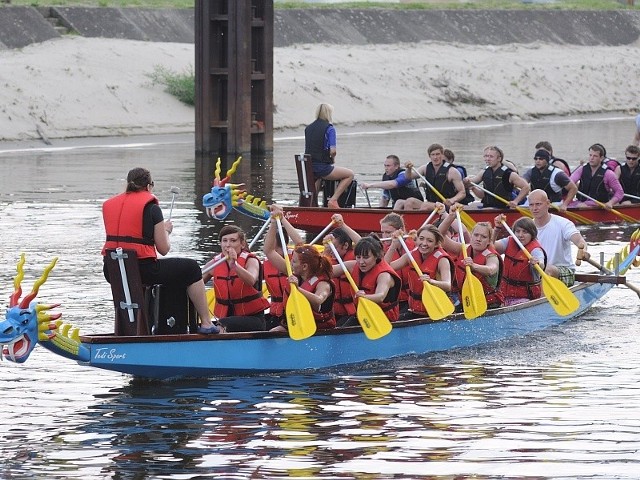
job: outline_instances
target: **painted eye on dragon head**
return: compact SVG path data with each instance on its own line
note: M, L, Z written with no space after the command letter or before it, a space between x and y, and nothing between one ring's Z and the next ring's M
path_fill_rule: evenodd
M21 324L25 325L29 323L31 316L31 312L28 310L21 310L19 316L21 320L20 321Z

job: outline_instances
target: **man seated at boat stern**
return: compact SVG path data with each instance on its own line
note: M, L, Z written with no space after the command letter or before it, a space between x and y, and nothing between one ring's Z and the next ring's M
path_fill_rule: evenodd
M588 259L587 243L578 230L573 222L563 217L549 213L550 201L544 190L536 189L529 194L528 199L529 207L537 230L539 243L547 254L547 264L545 270L548 274L563 281L568 286L572 286L575 281L575 264L573 260L571 248L572 243L578 247L577 259Z
M573 182L565 172L551 164L551 156L547 150L543 149L538 149L534 155L534 165L523 174L523 178L530 183L531 190L540 189L544 190L547 194L550 201L557 205L561 211L565 211L574 198L578 189L577 185Z
M372 188L379 188L383 189L382 195L380 199L379 206L384 208L388 206L391 200L393 210L403 210L406 199L414 198L422 201L422 196L415 181L406 178L405 173L405 169L401 168L399 157L393 154L387 156L384 162L384 173L381 182L361 183L361 187L365 190Z
M467 196L467 192L462 181L462 177L458 169L450 163L445 161L444 148L441 144L433 144L428 147L427 151L429 158L429 162L413 170L413 164L409 162L405 165L407 169L405 173L407 178L424 178L428 183L424 184L425 200L410 199L405 202L405 210L423 210L429 212L434 210L436 202L443 202L447 208L456 203L463 202Z
M470 205L476 207L484 207L505 208L505 203L501 200L506 200L509 207L514 208L518 206L526 197L530 190L529 183L519 175L511 168L503 164L504 154L502 150L496 146L488 146L484 148L483 155L486 166L485 169L474 176L463 179L465 185L470 185L474 194L480 199L480 202L474 202ZM470 184L478 184L482 182L483 190ZM519 189L519 192L514 197L515 189ZM496 197L485 192L484 190L493 193Z
M589 158L587 163L577 168L571 175L571 180L578 184L578 201L571 206L596 206L598 202L603 203L606 208L611 209L623 199L624 193L623 189L614 171L609 168L605 162L606 158L606 151L602 144L593 144L589 149ZM581 194L584 194L581 199Z
M622 204L636 204L640 203L640 169L638 166L640 155L640 148L634 145L629 145L625 150L626 163L621 166L621 171L620 182L623 188L625 196Z

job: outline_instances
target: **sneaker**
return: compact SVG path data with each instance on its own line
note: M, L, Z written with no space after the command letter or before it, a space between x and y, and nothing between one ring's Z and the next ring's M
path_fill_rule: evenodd
M340 207L337 200L331 199L329 199L327 204L328 208L337 209L341 208Z
M202 326L198 327L198 328L197 332L201 334L216 334L220 333L220 329L217 325L213 325L210 327L204 327Z

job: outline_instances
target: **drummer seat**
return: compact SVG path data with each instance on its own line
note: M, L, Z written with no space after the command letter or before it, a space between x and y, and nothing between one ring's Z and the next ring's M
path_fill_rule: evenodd
M299 207L318 207L318 194L316 182L316 179L313 172L311 156L308 154L297 154L295 157L296 168L300 193L299 200Z
M300 193L299 202L299 207L318 207L318 190L322 188L323 196L323 207L327 208L328 200L333 194L338 183L338 181L316 178L313 172L311 157L309 154L299 154L295 156L296 168ZM341 208L350 208L355 206L357 183L354 179L349 187L340 197L338 202Z
M145 294L147 287L143 285L138 265L138 260L135 251L119 249L106 249L105 256L106 266L110 281L115 311L115 321L114 334L119 336L149 335L149 317L146 306ZM125 268L121 272L121 266Z

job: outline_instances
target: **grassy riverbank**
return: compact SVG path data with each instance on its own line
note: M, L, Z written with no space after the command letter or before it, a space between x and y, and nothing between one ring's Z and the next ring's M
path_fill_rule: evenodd
M591 9L610 10L625 9L640 9L640 2L615 0L558 0L554 1L526 0L469 0L464 2L441 0L418 0L410 2L397 3L375 2L348 2L323 4L302 2L275 2L275 9L300 8L379 8L402 9L565 9L569 10L576 9L586 10ZM11 4L16 5L41 6L84 6L107 7L136 7L159 8L193 8L194 0L57 0L53 1L41 0L11 0ZM628 5L635 2L635 6Z

